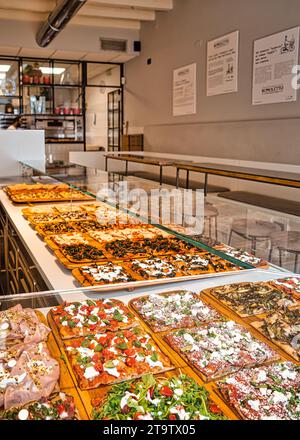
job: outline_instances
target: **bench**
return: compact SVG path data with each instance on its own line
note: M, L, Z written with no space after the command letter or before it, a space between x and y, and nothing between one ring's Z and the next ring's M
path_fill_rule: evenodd
M157 182L161 181L159 175L150 172L142 171L137 172L129 172L129 174L142 179L151 180ZM225 187L213 185L208 185L208 193L216 193L229 191L229 189ZM168 176L164 175L162 179L162 183L168 185L176 186L176 177ZM194 190L199 189L204 189L204 183L193 180L189 182L189 188ZM179 187L185 188L185 179L179 179Z
M219 194L219 197L239 202L280 212L287 214L296 216L300 216L300 202L283 199L249 192L241 191L234 191L230 192L227 192L223 194Z

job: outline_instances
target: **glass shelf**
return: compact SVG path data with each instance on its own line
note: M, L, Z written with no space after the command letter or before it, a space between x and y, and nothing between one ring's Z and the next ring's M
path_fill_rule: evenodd
M47 176L60 182L68 184L72 188L77 189L99 201L106 203L131 216L145 223L152 224L159 228L188 242L194 246L201 248L237 265L244 269L254 269L254 266L232 257L216 249L201 241L193 239L193 235L200 235L202 234L191 233L191 228L177 222L165 221L163 204L164 200L159 195L159 190L174 190L174 188L167 185L160 186L159 183L142 179L132 176L125 176L114 173L109 173L95 168L79 166L78 171L75 176L72 172L72 168L64 167L63 169L52 172L46 169L44 161L28 161L21 162L23 166L31 168L35 172ZM125 187L130 196L135 195L141 196L142 202L147 202L142 209L136 209L135 204L130 202L125 205L115 195L124 190ZM149 195L155 198L150 199L152 203L157 205L158 209L149 209ZM178 190L176 197L178 198L180 194L184 195L184 190ZM199 218L204 222L204 213L200 212ZM171 212L171 218L175 213Z

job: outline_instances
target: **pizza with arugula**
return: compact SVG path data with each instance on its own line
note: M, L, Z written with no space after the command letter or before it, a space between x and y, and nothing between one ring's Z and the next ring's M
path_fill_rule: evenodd
M146 374L140 380L134 381L128 381L124 383L115 385L112 388L104 398L96 399L92 400L93 409L92 416L93 420L168 420L172 421L181 420L224 420L225 418L220 409L210 398L208 393L205 388L199 385L191 378L185 374L177 375L170 377L156 377L151 374Z

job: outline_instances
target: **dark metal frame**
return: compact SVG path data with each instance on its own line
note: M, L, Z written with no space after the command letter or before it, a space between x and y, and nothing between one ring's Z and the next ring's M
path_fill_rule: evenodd
M22 69L25 61L40 62L49 63L49 67L53 67L58 64L78 64L78 75L81 75L81 84L68 85L54 84L54 73L52 73L52 79L51 84L45 86L47 87L51 87L52 91L52 100L53 114L44 114L43 116L51 118L59 118L70 117L70 115L54 115L55 97L55 88L70 87L81 89L82 111L81 115L75 115L75 117L82 117L83 125L83 141L65 141L67 142L59 141L56 143L67 144L83 144L85 152L86 150L86 87L105 88L114 88L120 91L121 95L120 131L119 136L123 133L123 120L124 114L123 110L124 102L124 87L122 82L122 78L124 73L124 65L121 63L106 62L86 61L81 61L62 59L56 59L32 57L2 56L0 54L0 61L18 61L18 73L19 95L13 97L19 99L19 114L25 116L27 115L23 111L23 88L29 85L22 85ZM90 64L120 66L120 77L119 86L113 85L89 85L87 79L87 65ZM30 116L42 116L40 115L27 114ZM56 142L47 142L52 144ZM45 85L41 84L41 88Z

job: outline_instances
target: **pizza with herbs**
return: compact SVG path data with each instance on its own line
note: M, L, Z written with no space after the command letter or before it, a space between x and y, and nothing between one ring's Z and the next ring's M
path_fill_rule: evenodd
M260 321L252 322L251 324L268 338L296 360L300 362L300 307L290 310L279 310L275 312L271 312Z
M58 235L76 232L76 229L70 224L63 222L59 222L55 221L57 222L52 222L38 225L35 229L42 236Z
M208 393L205 388L199 385L191 378L185 374L175 375L171 377L158 377L151 374L146 374L139 380L127 382L115 385L112 388L103 398L97 398L92 400L93 409L92 416L93 420L168 420L172 421L181 420L224 420L225 418L221 410L210 398Z
M0 420L79 420L79 415L75 405L74 398L64 393L59 393L59 394L50 398L44 398L38 401L29 403L23 406L17 406L5 411L0 411Z
M227 255L236 259L240 261L251 265L255 267L262 268L267 268L269 265L266 260L262 260L254 255L241 249L236 249L230 246L223 244L222 245L218 245L214 247L218 250L219 250Z
M250 420L300 420L300 407L299 403L300 389L300 367L292 363L286 362L250 369L245 369L217 384L218 389L226 403L237 412L243 419Z
M103 252L99 247L89 243L87 244L79 244L69 245L65 246L58 251L54 251L59 260L64 264L66 264L61 257L62 254L70 263L79 264L84 264L100 262L103 260L108 260Z
M214 309L202 301L199 295L188 291L176 291L171 293L154 294L138 298L131 301L131 305L134 309L151 329L155 332L161 332L174 329L193 327L212 321L217 321L222 319L221 315Z
M96 219L95 216L94 216L87 212L81 211L70 211L68 212L61 212L60 215L63 220L67 222L80 221L85 221L94 220Z
M92 231L104 230L104 229L109 227L100 223L99 223L97 219L94 220L89 220L73 221L69 224L78 232L84 233L88 233L88 234Z
M147 334L139 327L134 327L127 330L122 330L115 332L98 333L87 337L65 341L65 349L71 365L81 389L91 389L99 387L101 385L109 385L115 383L133 379L141 376L150 372L155 374L172 369L173 367L168 357L164 355L148 334Z
M259 282L255 283L249 282L247 283L240 283L227 285L216 287L207 291L208 293L216 298L223 304L232 310L240 316L245 317L262 314L270 311L274 311L281 307L283 309L298 305L297 303L291 296L280 289L275 287L272 283L264 282Z
M154 239L132 240L127 239L125 240L117 240L110 242L105 245L105 249L115 258L128 259L151 256L156 256L180 253L193 252L199 251L194 246L176 237L172 237L170 238L162 236L158 236Z
M278 279L273 281L273 284L277 287L284 290L286 292L291 295L298 300L300 300L300 277L287 277L289 278Z
M198 275L208 273L221 272L226 271L239 270L240 268L232 263L225 260L219 257L208 252L199 252L197 253L192 253L178 254L170 257L170 261L183 272L188 275Z
M113 299L105 299L91 300L89 299L81 302L65 303L51 309L50 313L57 327L61 338L66 339L89 335L99 332L114 331L138 325L138 322L133 314L121 301Z
M35 214L31 216L28 216L27 219L31 224L36 226L54 222L63 222L63 220L58 213L48 213L46 214Z
M99 265L95 264L90 266L83 266L73 270L73 275L81 284L86 285L86 284L91 286L112 284L125 283L136 281L137 277L133 277L133 274L132 274L120 265L111 262L107 262L106 264Z
M129 268L132 271L145 280L155 280L159 279L181 277L185 275L177 268L169 262L167 258L159 258L153 257L146 259L136 259L129 262L124 263L124 266Z
M266 344L253 337L246 329L232 321L220 322L210 323L205 326L192 329L182 329L166 335L165 338L168 344L185 359L187 363L199 371L206 381L211 381L233 373L243 368L255 366L278 359L278 355Z

